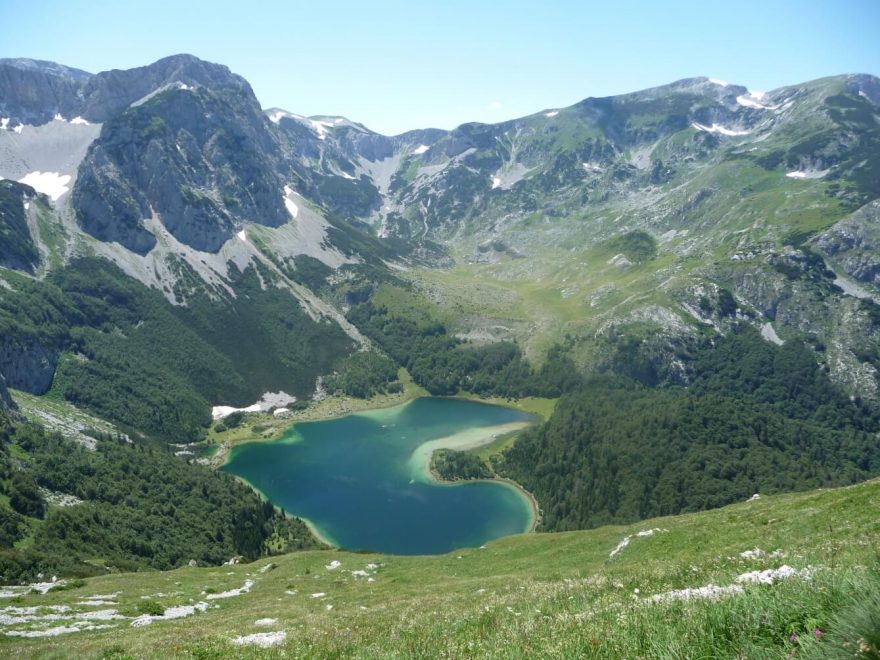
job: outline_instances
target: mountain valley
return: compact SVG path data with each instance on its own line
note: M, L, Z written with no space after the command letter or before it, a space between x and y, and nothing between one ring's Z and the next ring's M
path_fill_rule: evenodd
M880 79L866 74L838 75L762 92L710 78L691 78L643 91L547 109L511 121L381 135L348 118L263 108L247 81L221 65L178 54L143 67L92 74L45 61L0 59L0 574L4 583L42 583L53 574L77 591L125 593L107 624L70 623L68 591L38 595L12 588L0 615L4 646L42 633L51 611L84 655L112 655L111 633L83 633L104 625L126 627L117 656L161 648L170 655L223 656L246 618L277 618L265 594L257 609L215 612L215 597L245 582L284 601L315 630L303 635L288 622L280 642L298 655L420 655L439 644L440 629L420 628L435 609L452 607L448 655L493 655L506 634L518 641L510 654L532 655L531 638L561 635L559 653L651 655L650 617L684 613L700 622L670 632L683 645L712 621L726 627L749 598L797 602L770 623L748 622L719 649L741 655L792 649L786 638L835 625L834 644L852 641L839 613L877 598L876 526L870 522L880 464ZM291 423L402 403L423 396L477 398L538 415L537 424L485 446L436 456L445 479L498 477L515 482L538 501L537 533L495 541L485 546L505 570L493 575L476 548L428 559L322 551L306 523L217 469L238 442L278 439ZM698 585L737 585L734 569L774 570L768 539L781 545L796 576L812 575L827 600L810 600L808 578L734 589L723 597L671 599L642 607L635 575L642 570L654 595ZM656 528L661 549L619 570L606 545ZM128 627L182 607L212 623L198 635L183 622ZM376 622L363 617L355 592L376 574L366 612L388 597ZM344 579L322 566L337 556L344 566L376 565ZM21 646L24 655L62 653L46 639ZM441 593L447 573L456 585L447 598L417 592L420 581ZM726 561L755 544L767 545L755 562ZM632 623L633 639L611 632L616 614ZM259 569L222 563L270 556ZM701 546L686 549L687 529L700 529ZM596 620L609 637L588 634L581 622ZM563 564L565 548L585 562L579 569ZM378 582L398 568L393 589ZM680 555L663 566L663 551Z

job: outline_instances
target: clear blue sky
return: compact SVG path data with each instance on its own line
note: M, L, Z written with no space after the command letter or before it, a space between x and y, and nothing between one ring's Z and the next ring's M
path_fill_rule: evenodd
M493 122L573 103L583 98L623 93L700 74L763 90L838 73L862 72L880 75L880 0L754 0L688 2L671 0L613 1L481 2L477 0L399 1L340 0L272 2L161 0L142 2L106 1L0 0L0 56L51 60L93 72L142 65L182 51L225 64L250 81L263 107L280 107L303 114L341 114L388 135L426 126L450 128L466 121Z

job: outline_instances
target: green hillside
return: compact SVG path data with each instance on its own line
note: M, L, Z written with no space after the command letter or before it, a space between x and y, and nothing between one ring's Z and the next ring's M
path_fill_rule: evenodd
M880 649L880 565L878 561L880 480L845 488L760 498L709 512L649 520L626 527L605 527L591 531L518 536L438 557L401 557L314 550L235 566L181 569L170 572L109 575L61 584L44 595L23 589L0 606L0 653L12 657L668 657L876 657ZM136 626L136 617L164 612L166 619ZM265 650L254 642L283 639Z

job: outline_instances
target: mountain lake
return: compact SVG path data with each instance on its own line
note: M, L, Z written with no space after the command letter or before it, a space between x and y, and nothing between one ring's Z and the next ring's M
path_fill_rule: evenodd
M293 424L278 441L244 443L232 449L224 470L245 480L274 504L307 521L318 536L332 544L349 550L370 550L396 554L438 554L464 547L475 547L502 536L526 532L534 526L535 513L531 499L518 487L501 481L436 482L429 474L430 455L436 448L467 448L491 442L496 436L526 427L534 421L534 417L513 409L455 398L419 398L395 407L357 413L331 420Z

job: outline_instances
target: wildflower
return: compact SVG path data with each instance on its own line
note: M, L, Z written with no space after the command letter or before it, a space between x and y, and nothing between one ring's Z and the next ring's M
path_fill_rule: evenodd
M820 639L822 638L824 634L822 630L821 629L817 627L814 631L814 635L816 639Z
M789 641L793 644L797 644L798 639L796 634L794 633L792 633L789 637Z

